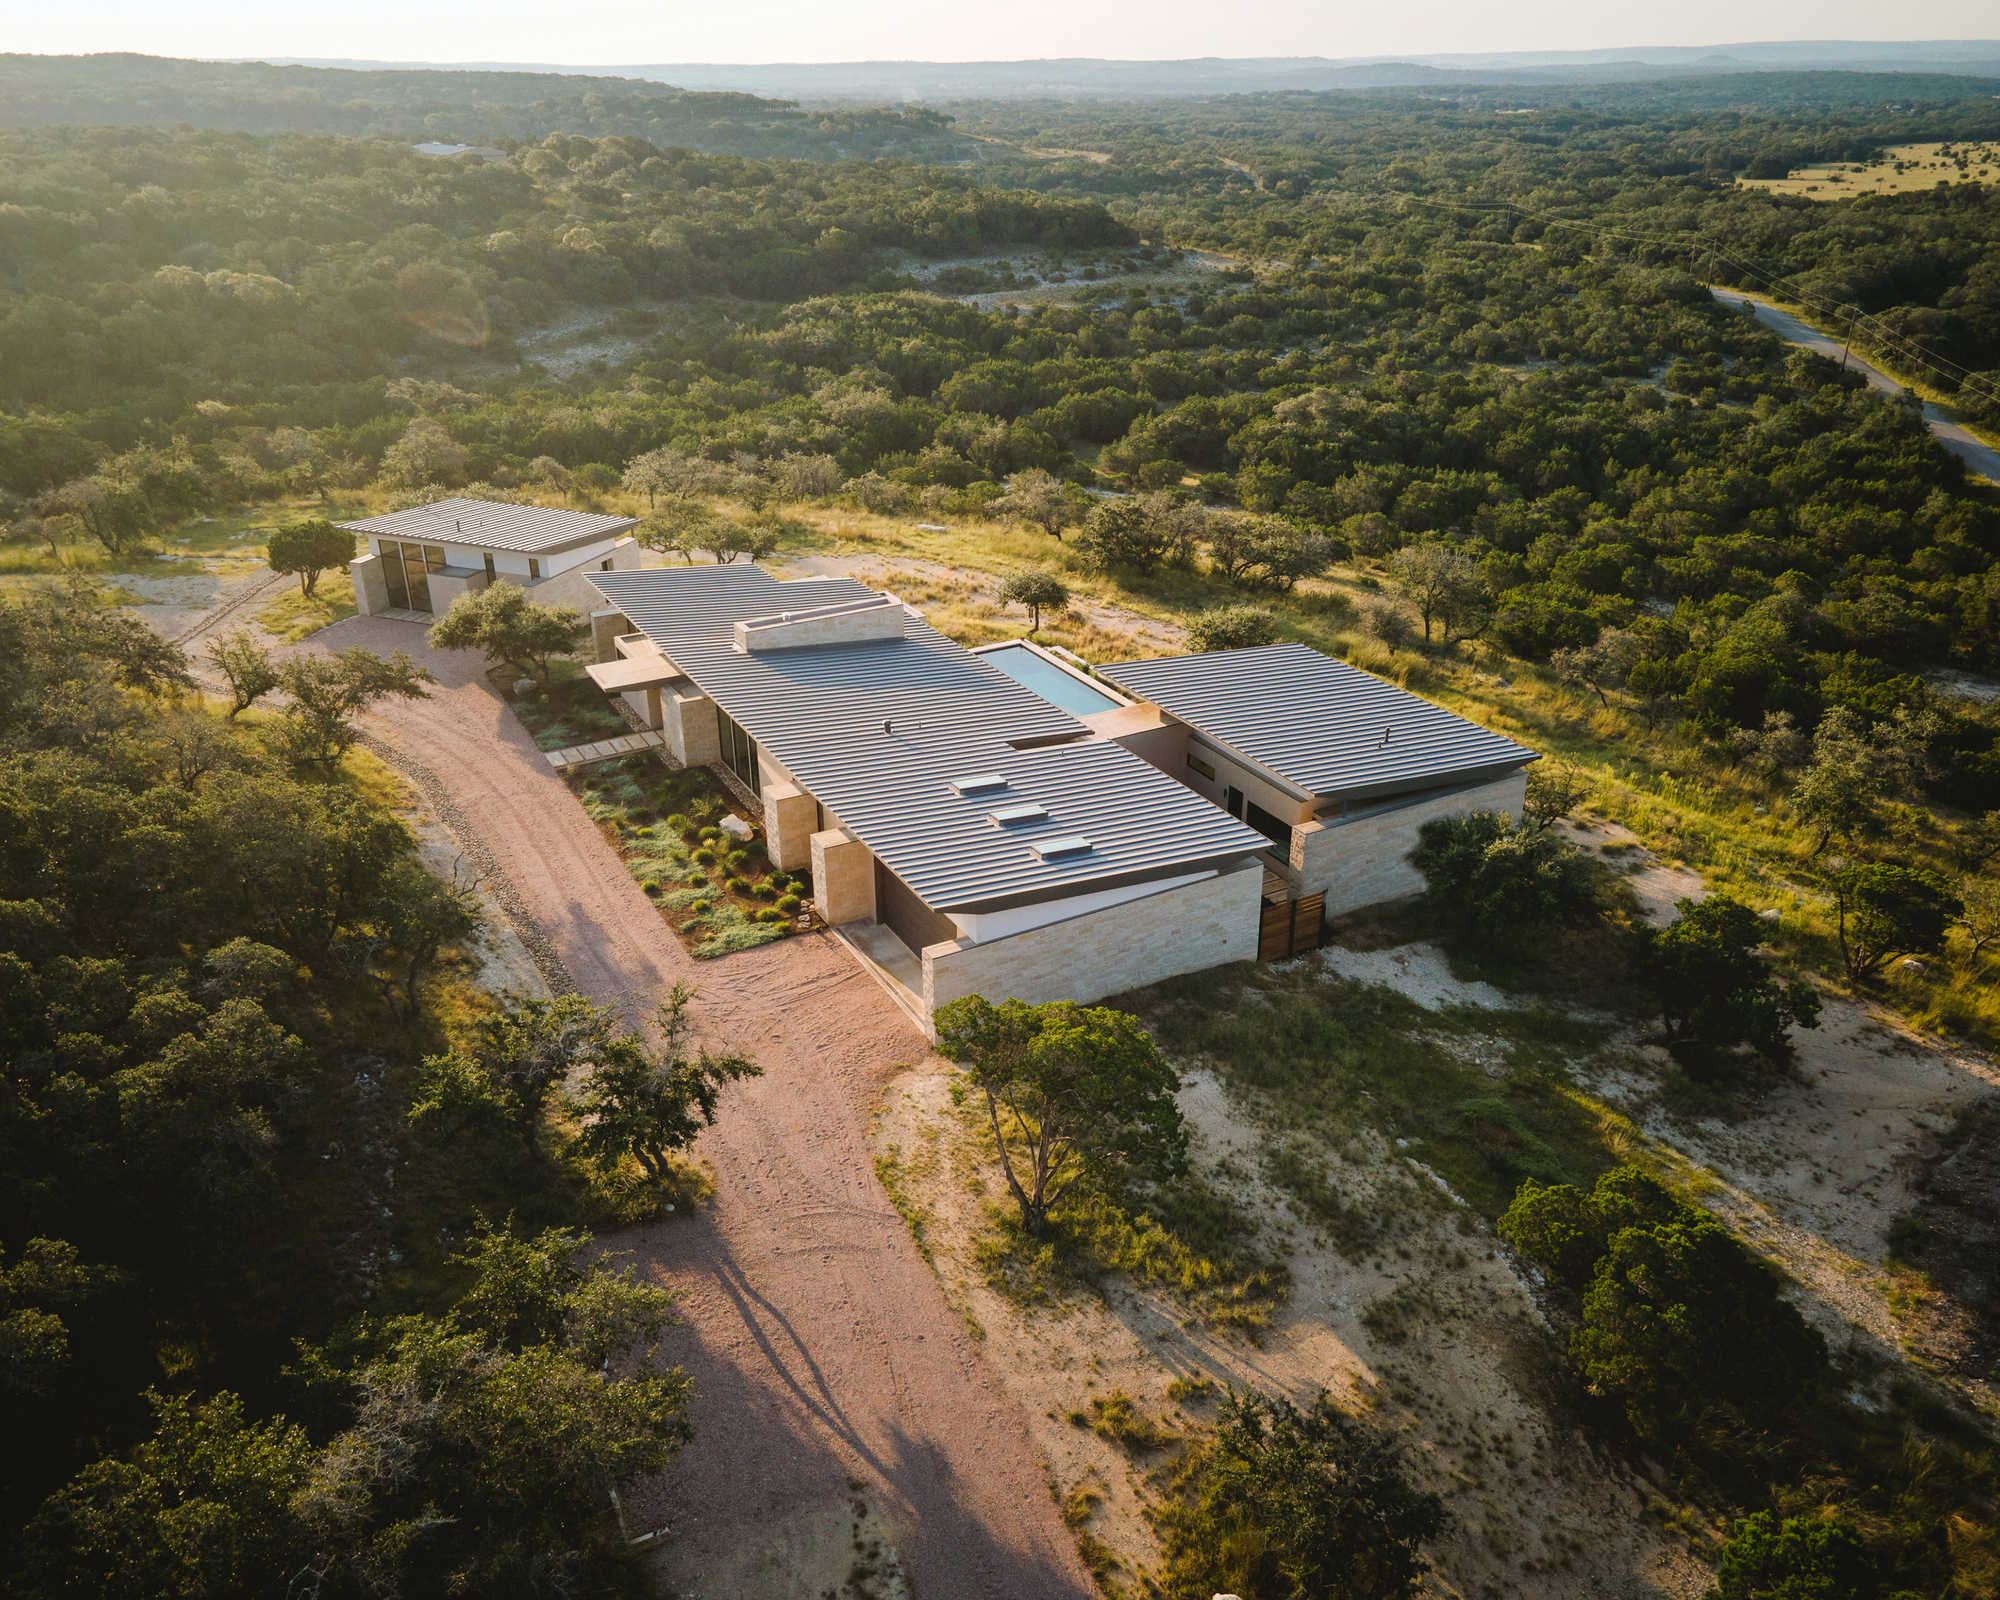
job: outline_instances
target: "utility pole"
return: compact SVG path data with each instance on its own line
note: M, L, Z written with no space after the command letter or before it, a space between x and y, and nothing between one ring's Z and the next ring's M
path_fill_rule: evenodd
M1841 369L1846 370L1851 342L1851 337L1855 321L1858 316L1858 306L1852 308L1844 341Z

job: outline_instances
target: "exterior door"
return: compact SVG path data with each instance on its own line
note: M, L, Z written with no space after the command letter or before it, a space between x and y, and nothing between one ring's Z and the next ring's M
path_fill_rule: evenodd
M392 541L385 541L380 544L380 559L389 601L394 609L410 610L410 597L400 545Z
M1226 809L1231 816L1241 819L1244 815L1245 797L1243 791L1231 785L1226 792Z

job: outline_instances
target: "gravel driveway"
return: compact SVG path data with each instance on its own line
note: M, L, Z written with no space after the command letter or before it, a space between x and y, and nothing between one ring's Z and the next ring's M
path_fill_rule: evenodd
M829 1559L846 1574L854 1503L865 1498L870 1524L887 1526L914 1591L925 1598L1087 1596L1095 1592L1055 1509L1021 1417L1002 1393L876 1181L866 1139L884 1080L928 1049L900 1012L829 935L803 936L702 964L687 955L466 654L429 652L417 625L357 617L315 633L303 648L406 650L441 680L430 701L393 705L368 719L377 737L427 767L483 842L581 991L639 1017L677 977L702 989L696 1015L708 1038L755 1054L767 1075L730 1089L699 1151L715 1168L717 1195L696 1217L633 1231L608 1242L679 1293L686 1327L669 1335L664 1353L695 1378L697 1438L663 1477L626 1498L631 1533L671 1526L661 1559L671 1592L711 1597L820 1596Z

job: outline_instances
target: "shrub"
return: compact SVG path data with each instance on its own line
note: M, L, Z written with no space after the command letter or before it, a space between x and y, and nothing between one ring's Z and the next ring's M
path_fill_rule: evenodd
M710 825L701 827L698 832L698 837L705 842L716 842L724 837L720 828Z
M712 911L713 905L709 899L699 898L690 903L689 910L694 913L703 914Z
M782 920L782 914L773 908L765 907L757 910L751 914L752 920L761 923L772 923Z
M1619 1406L1636 1435L1649 1446L1687 1435L1707 1410L1720 1403L1761 1421L1772 1421L1801 1396L1827 1362L1825 1342L1783 1298L1776 1279L1708 1215L1683 1204L1646 1174L1628 1165L1603 1176L1589 1195L1567 1185L1543 1186L1526 1180L1499 1224L1500 1236L1546 1273L1577 1314L1569 1351L1590 1391Z
M1486 934L1533 925L1576 925L1589 921L1599 911L1595 872L1588 858L1553 832L1517 828L1505 814L1481 812L1429 821L1419 829L1419 845L1408 858L1425 879L1430 902Z
M748 892L750 888L749 881L739 875L731 875L725 881L724 887L732 893L743 894Z
M802 902L799 896L795 894L783 894L777 900L775 909L779 912L787 915L796 914L800 908Z
M1167 1600L1203 1600L1219 1592L1284 1600L1337 1595L1353 1600L1402 1600L1418 1591L1429 1568L1421 1549L1444 1530L1448 1518L1441 1498L1410 1485L1400 1450L1339 1410L1325 1392L1305 1411L1285 1400L1231 1391L1221 1403L1214 1440L1192 1453L1185 1475L1187 1501L1160 1514Z
M698 872L690 875L687 881L691 887L701 888L707 886L708 878L703 874Z
M1937 874L1889 863L1869 863L1834 874L1829 880L1837 906L1839 943L1849 974L1858 979L1874 974L1896 956L1940 953L1954 917L1962 910L1962 902Z
M794 881L790 874L780 869L771 871L767 880L773 889L781 892L791 886Z
M1643 973L1657 997L1669 1039L1702 1052L1729 1049L1746 1043L1774 1061L1784 1056L1789 1026L1817 1027L1820 999L1808 983L1781 984L1756 952L1768 930L1749 907L1723 895L1701 902L1679 901L1677 922L1663 931L1642 927L1633 929L1634 970Z
M1862 1600L1880 1593L1873 1565L1854 1525L1843 1518L1806 1515L1779 1520L1770 1512L1758 1512L1737 1521L1723 1554L1715 1588L1709 1592L1717 1600L1759 1600L1763 1597L1783 1597L1787 1600Z
M1270 643L1275 638L1276 620L1272 613L1260 607L1244 605L1211 608L1188 619L1186 623L1186 642L1190 652L1201 653L1252 647Z
M691 851L691 859L695 862L704 866L714 865L718 859L715 851L704 846Z
M726 865L740 869L748 861L748 853L740 848L728 852L722 858Z
M759 899L769 900L775 897L776 891L770 883L766 882L754 883L750 892Z

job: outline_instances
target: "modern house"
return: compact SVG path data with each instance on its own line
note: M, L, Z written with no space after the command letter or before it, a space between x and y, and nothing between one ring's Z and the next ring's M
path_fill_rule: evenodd
M1301 744L1297 753L1268 749L1252 719L1230 722L1216 710L1211 734L1152 699L1023 640L968 652L898 600L847 579L780 580L752 565L588 573L605 604L594 613L595 682L635 710L683 763L719 763L763 814L770 855L781 867L811 871L816 908L923 1027L937 1006L963 996L1087 1000L1258 953L1273 902L1291 908L1315 873L1340 882L1340 848L1297 842L1334 834L1376 856L1420 820L1453 809L1516 807L1528 751L1414 697L1296 646L1269 658L1267 682L1282 690L1287 664L1310 710L1275 734ZM1383 712L1416 743L1436 746L1436 760L1392 764L1346 753L1379 738ZM1358 873L1355 902L1405 892L1406 863ZM1350 675L1391 699L1330 696L1312 661ZM1311 719L1362 714L1371 728L1342 734ZM1179 658L1187 667L1265 652Z
M1275 844L1280 870L1296 900L1321 896L1328 917L1418 891L1423 881L1406 859L1425 821L1478 810L1519 814L1524 800L1525 767L1539 756L1510 739L1302 644L1291 643L1101 667L1100 675L1154 711L1156 728L1124 736L1126 746L1255 829Z
M630 532L637 519L451 497L423 506L337 525L364 537L369 550L350 564L357 605L364 616L395 612L442 616L456 597L499 581L524 587L539 603L570 606L586 614L602 602L585 580L585 573L637 569L641 552Z

